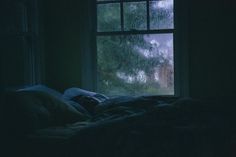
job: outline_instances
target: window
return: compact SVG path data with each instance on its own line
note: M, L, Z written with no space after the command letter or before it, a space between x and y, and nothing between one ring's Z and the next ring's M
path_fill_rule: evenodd
M175 34L174 23L174 4L173 0L97 0L96 4L97 12L97 31L96 35L97 49L97 88L99 92L109 95L175 95L174 62L174 38Z

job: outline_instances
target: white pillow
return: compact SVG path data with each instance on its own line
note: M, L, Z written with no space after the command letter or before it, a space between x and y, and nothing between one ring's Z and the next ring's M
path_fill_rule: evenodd
M63 97L62 93L60 93L60 92L48 87L44 85L38 84L40 85L36 85L28 87L21 89L17 90L20 91L37 91L44 92L53 96L57 98L62 99Z
M99 102L105 101L105 100L109 99L108 97L102 94L89 91L79 88L73 87L71 88L70 88L64 91L63 98L69 100L70 100L77 96L83 96L92 97L98 101Z

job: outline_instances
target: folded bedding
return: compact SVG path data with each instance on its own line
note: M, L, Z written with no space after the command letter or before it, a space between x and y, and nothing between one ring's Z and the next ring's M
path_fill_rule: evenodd
M201 105L200 102L190 99L184 99L176 101L166 104L160 103L151 99L140 97L128 97L120 97L105 103L102 105L98 105L97 108L102 108L96 110L95 115L91 117L85 121L80 121L62 126L50 127L37 130L28 136L28 137L36 139L57 139L71 140L85 132L93 132L97 135L105 133L97 130L114 130L114 132L118 131L119 129L127 131L130 129L134 131L140 132L140 129L151 130L167 128L170 129L176 128L181 129L193 129L197 130L206 129L213 129L217 128L221 122L219 118L219 113L211 112L206 109L200 116L196 105ZM218 118L218 126L213 122ZM179 105L183 103L183 106Z
M230 109L224 109L219 105L189 98L175 99L168 99L161 97L152 97L142 96L136 97L126 96L109 98L102 94L88 91L78 88L71 88L67 90L62 94L47 87L41 85L33 88L22 89L14 92L10 92L6 94L5 117L9 135L17 134L24 137L27 147L31 148L29 157L55 157L62 157L67 156L74 157L78 156L89 157L91 156L104 157L112 156L117 157L135 156L137 157L150 156L171 157L187 148L185 156L192 156L193 149L204 145L205 141L218 140L223 144L228 141L221 140L226 136L230 136L232 131L236 128L232 121L235 117L236 107L232 105Z
M43 129L39 129L29 136L29 137L33 138L55 138L68 139L72 138L78 134L80 134L81 130L87 130L92 128L109 127L107 128L112 127L109 125L123 125L125 120L126 122L131 121L135 119L138 119L148 112L147 107L143 108L138 108L136 104L128 106L124 106L129 102L126 101L131 101L130 97L129 100L125 99L121 102L115 106L111 106L114 104L110 103L111 107L109 108L103 109L103 111L99 110L94 116L89 119L85 120L87 121L77 122L72 124L68 124L64 126L55 127L51 127ZM133 100L133 98L132 98L132 102L136 101L140 101L139 99ZM152 101L148 102L150 106ZM158 104L151 104L153 105L157 105ZM117 99L115 102L117 103ZM108 105L108 103L105 104Z
M214 118L219 117L219 115L211 113L207 108L204 113L200 115L189 108L191 106L196 110L201 110L194 106L200 103L189 99L182 99L169 104L158 104L158 103L139 109L136 105L122 106L125 104L118 104L102 111L100 110L98 114L85 122L78 122L59 127L51 127L37 130L28 136L28 139L37 143L37 147L40 146L51 148L56 146L55 141L58 143L63 143L63 147L72 157L80 155L84 157L97 156L110 157L108 156L123 157L134 156L138 157L155 156L157 153L159 157L173 157L177 154L181 154L181 156L189 156L194 155L193 152L202 151L206 148L213 149L211 151L226 144L225 138L226 136L224 131L214 124L208 114ZM121 102L127 103L127 99ZM202 123L202 119L206 120ZM182 106L179 104L185 104Z
M12 92L7 94L7 103L9 104L4 106L5 110L9 112L5 115L6 120L8 120L9 129L14 132L21 134L26 134L34 130L48 127L53 126L58 126L73 123L79 121L84 121L90 118L89 116L79 111L69 104L58 99L46 93L39 91L18 91L16 92Z

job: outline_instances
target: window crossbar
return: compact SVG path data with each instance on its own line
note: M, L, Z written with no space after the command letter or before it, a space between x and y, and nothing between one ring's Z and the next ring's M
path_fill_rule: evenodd
M174 33L175 30L173 29L165 29L161 30L139 30L123 31L118 31L102 32L97 32L97 35L105 36L107 35L111 36L109 35L130 35L135 34L133 35L138 34L161 34L170 33Z

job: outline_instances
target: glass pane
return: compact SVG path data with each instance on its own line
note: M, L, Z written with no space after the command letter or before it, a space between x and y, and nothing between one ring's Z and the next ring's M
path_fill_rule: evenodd
M120 4L118 3L112 3L110 4L98 4L97 7L97 30L98 32L107 31L119 31L121 29L120 14Z
M124 3L124 29L126 30L130 30L134 29L139 30L143 30L147 28L147 19L146 2L131 2L129 3Z
M97 37L97 61L98 67L98 88L99 92L109 95L174 95L174 76L173 43L173 36L172 32L167 34L138 35L116 36L101 36Z
M159 0L161 1L151 2L150 3L150 28L153 29L173 29L174 27L174 19L173 4L173 0Z

